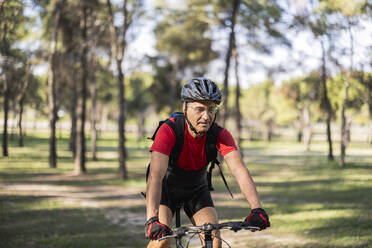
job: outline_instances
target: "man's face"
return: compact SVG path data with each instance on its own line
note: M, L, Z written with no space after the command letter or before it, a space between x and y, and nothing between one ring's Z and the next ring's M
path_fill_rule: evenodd
M186 113L187 117L191 123L198 133L206 133L210 127L215 117L216 110L217 106L214 102L210 101L198 101L196 102L191 102L187 103L187 108L186 110L186 105L184 103L184 112Z

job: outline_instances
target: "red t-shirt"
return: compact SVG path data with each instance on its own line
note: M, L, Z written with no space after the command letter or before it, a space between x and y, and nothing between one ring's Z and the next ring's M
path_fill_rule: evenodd
M187 125L187 121L186 124L183 147L180 155L178 160L178 164L182 169L189 170L198 170L204 167L206 163L206 159L205 146L206 134L201 138L196 138L192 137L188 130ZM176 140L175 134L173 130L170 126L165 123L165 124L160 127L157 133L154 141L149 151L156 151L166 155L170 156L171 151L175 144ZM220 132L217 138L216 148L220 152L222 156L224 156L232 151L237 150L237 147L233 138L229 131L228 132L224 127ZM174 118L170 120L174 122Z

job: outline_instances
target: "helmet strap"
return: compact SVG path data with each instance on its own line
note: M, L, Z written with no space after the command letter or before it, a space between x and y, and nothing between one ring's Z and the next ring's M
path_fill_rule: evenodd
M187 116L187 112L188 102L185 102L185 118L192 132L193 132L198 136L202 135L198 132L197 131L192 125Z

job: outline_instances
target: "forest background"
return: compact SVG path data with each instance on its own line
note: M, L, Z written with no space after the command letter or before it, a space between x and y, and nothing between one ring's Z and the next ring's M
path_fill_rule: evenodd
M355 161L355 153L350 146L353 142L363 147L363 154L370 154L372 142L372 3L367 0L322 0L318 1L282 0L223 1L219 0L136 1L128 0L81 0L77 1L63 0L0 0L0 77L1 127L3 178L7 182L12 161L32 152L21 148L42 147L40 151L47 160L43 165L62 174L66 172L66 157L69 162L68 170L75 176L88 176L90 170L94 174L98 163L105 166L105 153L107 138L115 148L114 163L108 163L116 168L117 177L127 182L136 179L139 174L130 170L133 147L148 149L146 138L152 134L158 122L181 108L179 92L183 84L190 78L202 76L210 78L220 85L224 100L219 108L217 121L231 131L243 153L256 141L270 147L292 142L309 154L321 144L321 148L315 156L325 159L328 165L347 170ZM29 170L22 167L19 173Z

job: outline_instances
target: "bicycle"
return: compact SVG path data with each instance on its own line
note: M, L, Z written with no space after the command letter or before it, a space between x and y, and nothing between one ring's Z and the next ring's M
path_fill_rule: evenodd
M203 225L195 226L184 226L172 228L172 234L163 237L157 240L159 241L164 240L170 238L176 238L176 248L185 248L182 243L182 238L187 235L192 235L187 243L186 248L188 248L190 242L193 237L197 234L204 234L205 248L213 248L213 239L212 230L219 230L224 229L231 230L235 232L242 230L260 231L260 227L250 226L243 226L243 222L226 222L218 224L212 224L208 223ZM231 247L225 240L221 239L227 246L231 248Z

